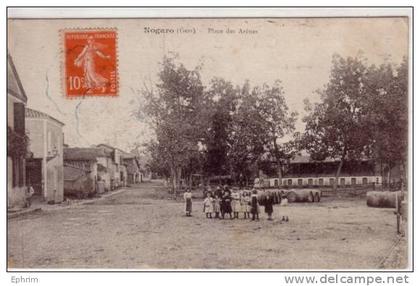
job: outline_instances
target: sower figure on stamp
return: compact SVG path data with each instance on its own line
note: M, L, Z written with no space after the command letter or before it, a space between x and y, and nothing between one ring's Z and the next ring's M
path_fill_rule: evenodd
M184 192L185 208L186 216L191 216L192 208L192 194L190 189L188 187L185 193Z
M108 80L95 71L95 60L94 58L96 55L104 59L110 59L110 55L105 55L98 49L103 45L94 42L93 36L89 36L87 40L87 45L83 48L82 52L78 55L74 62L75 66L79 67L83 66L84 74L84 87L89 89L89 90L97 88L103 88L107 85Z

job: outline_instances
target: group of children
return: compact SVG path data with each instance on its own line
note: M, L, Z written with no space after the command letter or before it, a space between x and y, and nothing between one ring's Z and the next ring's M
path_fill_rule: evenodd
M230 219L239 219L240 214L243 214L243 219L259 220L260 206L264 206L264 210L267 215L267 220L272 220L273 208L273 204L280 203L284 206L287 205L287 199L285 195L279 198L269 191L263 191L258 194L257 190L250 190L232 191L226 186L222 187L217 187L215 191L209 190L205 191L205 197L203 203L203 211L206 215L207 218L213 218L224 219L227 214ZM191 191L187 189L184 195L186 215L191 217L192 207L192 196ZM282 221L287 221L289 220L288 216L283 216Z

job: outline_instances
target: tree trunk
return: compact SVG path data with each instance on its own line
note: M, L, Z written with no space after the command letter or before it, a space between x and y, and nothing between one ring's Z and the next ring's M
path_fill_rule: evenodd
M282 183L282 164L279 162L277 162L277 169L279 182L278 186L280 186Z
M338 179L340 175L341 171L344 161L344 160L345 159L341 158L339 165L337 169L334 182L333 186L333 190L336 191L337 189L338 183Z
M401 190L404 191L406 190L407 183L406 166L405 162L403 161L401 164L400 170L401 168L401 175L400 173L401 179L400 177L401 183Z
M188 184L190 189L192 189L192 173L190 173L189 176L189 183Z
M387 182L388 190L391 190L391 173L392 167L391 163L388 163L388 167Z
M170 186L171 190L170 193L173 194L175 193L176 187L176 179L175 170L174 166L171 166L170 169Z
M176 182L175 194L175 199L177 199L177 196L181 190L181 180L182 170L181 166L177 166L175 170Z

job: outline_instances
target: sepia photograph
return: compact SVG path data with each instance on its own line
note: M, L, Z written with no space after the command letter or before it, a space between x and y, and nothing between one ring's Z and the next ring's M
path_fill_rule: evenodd
M31 9L8 8L7 31L7 194L7 270L60 270L177 271L190 270L213 271L251 270L262 271L407 271L412 269L412 100L412 9L340 8L337 15L326 9L250 9L245 13L235 8L218 14L217 8L178 12L170 8L161 9L159 16L121 17L112 7L102 16L88 17L80 7L80 14L48 13L46 8Z

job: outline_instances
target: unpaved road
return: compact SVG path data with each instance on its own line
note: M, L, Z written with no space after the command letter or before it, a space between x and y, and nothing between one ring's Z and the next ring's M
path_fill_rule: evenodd
M61 210L36 213L8 220L8 256L9 268L98 268L141 269L159 268L206 269L247 269L251 268L266 269L355 269L406 268L406 245L399 245L400 252L393 258L390 252L398 239L395 233L395 217L392 209L382 209L368 208L364 199L327 199L317 204L301 203L282 208L275 206L274 221L267 221L263 213L261 221L205 219L200 200L193 203L193 217L184 217L182 203L166 199L166 195L157 183L145 183L108 198L88 204ZM290 222L282 224L279 218L283 215L289 215Z

